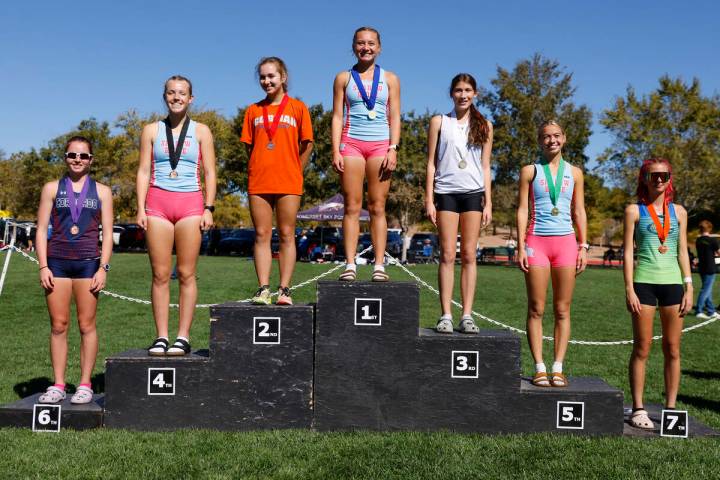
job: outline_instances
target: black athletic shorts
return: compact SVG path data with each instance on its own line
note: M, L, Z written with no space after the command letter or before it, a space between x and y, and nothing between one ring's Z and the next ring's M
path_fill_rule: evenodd
M91 279L100 267L100 259L95 259L77 260L53 258L48 257L47 260L48 267L55 277L59 278L82 279Z
M485 204L484 192L475 192L473 193L466 193L434 194L434 202L437 211L450 211L460 213L471 211L475 211L482 212L484 208Z
M639 283L633 283L634 290L639 299L641 304L652 306L666 306L679 305L682 301L684 293L683 285L679 284L661 284Z

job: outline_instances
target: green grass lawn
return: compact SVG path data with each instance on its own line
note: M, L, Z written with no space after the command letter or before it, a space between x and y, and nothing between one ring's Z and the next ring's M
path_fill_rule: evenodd
M187 431L172 433L143 433L102 429L83 432L64 431L57 435L35 434L28 430L0 429L0 478L46 478L50 476L88 478L166 477L247 478L571 478L720 478L720 439L644 440L625 438L579 438L554 434L511 436L488 436L447 433L318 433L307 431L282 431L242 433ZM49 325L44 299L38 283L36 265L14 254L0 303L0 324L3 342L0 354L0 403L11 402L37 389L52 377L47 344ZM621 271L613 269L593 269L579 277L573 308L573 338L585 340L622 340L631 338L630 321L625 309ZM687 333L682 340L683 374L678 407L720 431L720 322ZM155 334L149 306L102 296L98 314L100 349L96 374L102 374L104 358L127 349L147 346ZM475 311L515 327L524 328L526 301L522 273L515 268L480 266ZM214 303L250 297L256 284L252 262L240 258L201 257L198 270L199 303ZM564 366L570 376L600 376L629 395L626 370L630 346L571 346ZM107 289L129 296L148 300L150 268L145 254L120 254L114 256ZM646 401L661 403L663 386L661 345L655 343L648 369ZM208 309L198 309L192 333L193 348L207 347L209 330ZM433 326L439 313L437 296L421 289L421 325ZM79 355L77 327L72 329L67 382L77 384ZM295 277L297 283L331 268L327 265L298 264ZM432 285L436 285L436 265L410 267ZM295 302L314 302L316 289L311 285L294 292ZM533 368L523 339L523 371L529 374ZM409 280L401 270L392 266L388 270L394 280ZM552 362L552 344L546 343L546 363ZM360 279L370 277L370 267L360 267ZM548 311L545 333L552 335L552 322ZM691 315L685 325L699 323ZM174 283L172 296L177 299L177 287ZM481 321L481 328L494 328Z

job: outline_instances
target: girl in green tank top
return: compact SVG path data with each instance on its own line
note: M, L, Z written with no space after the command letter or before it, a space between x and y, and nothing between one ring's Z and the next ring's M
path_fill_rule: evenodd
M667 160L658 158L643 161L639 174L637 191L638 203L626 206L624 218L624 275L627 307L632 317L634 343L629 365L629 373L633 407L630 424L638 428L653 429L654 425L643 405L643 399L646 365L652 342L655 312L659 308L662 330L665 388L665 407L674 410L680 382L680 341L684 315L691 309L693 298L691 273L687 245L687 213L683 207L672 203L673 195L671 166ZM637 266L633 261L637 252Z

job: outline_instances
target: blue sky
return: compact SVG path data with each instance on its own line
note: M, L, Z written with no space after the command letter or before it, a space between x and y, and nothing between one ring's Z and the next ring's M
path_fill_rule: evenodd
M321 103L330 108L333 75L354 63L350 48L353 29L361 25L375 26L382 33L383 51L379 63L401 77L403 111L446 111L451 107L446 91L452 75L463 70L472 73L481 85L487 85L499 65L507 69L536 52L557 60L573 75L577 102L589 105L595 118L631 85L640 93L651 92L662 74L700 79L705 95L720 93L720 65L718 61L720 4L709 1L568 1L546 2L517 1L309 2L180 1L168 2L83 0L70 2L45 1L4 4L0 18L0 148L7 154L43 145L90 116L113 122L119 114L132 108L144 113L160 111L163 80L176 72L192 78L197 105L215 109L228 116L262 96L254 77L253 67L261 56L276 55L285 59L290 69L290 93L310 104ZM611 141L596 123L587 154L594 159Z

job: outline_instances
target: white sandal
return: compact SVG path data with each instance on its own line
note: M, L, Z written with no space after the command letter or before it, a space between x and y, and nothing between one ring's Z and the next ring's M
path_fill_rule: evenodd
M634 411L631 415L630 420L631 425L634 427L647 430L654 430L655 427L653 422L649 417L648 412L644 409L639 409Z
M93 391L90 387L82 386L77 387L76 391L71 398L71 404L85 404L90 403L93 399Z
M42 394L38 399L38 403L49 404L53 404L62 402L66 397L66 392L62 389L53 385L48 387L45 393Z

